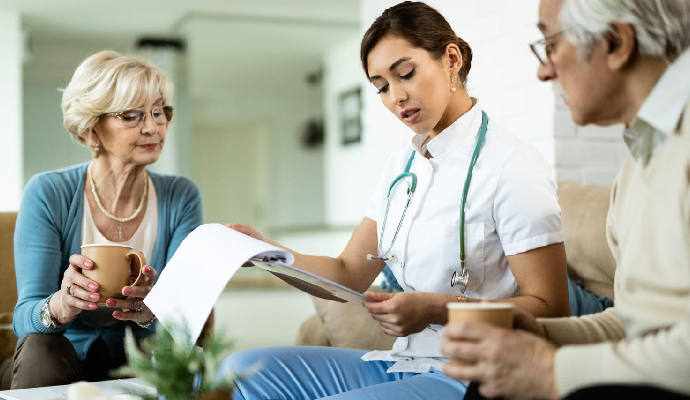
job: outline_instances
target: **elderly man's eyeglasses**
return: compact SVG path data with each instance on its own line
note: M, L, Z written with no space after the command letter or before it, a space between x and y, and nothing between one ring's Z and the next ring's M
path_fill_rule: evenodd
M532 51L536 56L542 65L551 65L551 60L550 55L554 52L555 43L554 39L563 34L565 32L561 31L529 44Z
M145 119L147 114L150 114L154 122L159 125L163 125L171 121L173 116L173 106L159 106L153 108L148 112L138 109L127 110L115 113L105 113L105 115L119 118L123 123L125 127L131 128L135 128Z

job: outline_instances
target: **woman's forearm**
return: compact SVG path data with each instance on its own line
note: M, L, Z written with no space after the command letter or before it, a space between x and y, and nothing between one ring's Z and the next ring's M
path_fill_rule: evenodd
M545 300L531 295L524 295L511 298L490 300L492 302L507 302L515 304L515 306L529 313L538 318L552 318L568 316L570 315L569 304L551 304Z
M384 267L384 262L380 260L367 260L366 254L376 252L376 222L365 218L352 235L350 241L339 257L316 256L303 254L288 248L264 236L262 239L267 243L291 252L295 258L293 266L323 277L359 292L363 292L367 290ZM296 286L292 281L280 278L301 290L305 289L300 286Z
M500 302L513 303L517 307L539 318L547 317L548 318L569 316L569 308L551 304L537 297L528 295L524 295L511 298L486 300L471 298L467 298L467 303L474 303L483 301L492 302ZM445 325L448 321L448 313L446 305L449 303L455 303L459 301L458 296L453 294L443 293L429 293L430 299L428 313L430 317L430 323L434 324Z
M295 252L290 250L295 257L294 266L315 274L335 282L359 292L364 292L369 288L378 272L371 277L354 272L354 268L339 258L307 255ZM304 290L301 286L297 288ZM288 280L282 279L291 284Z

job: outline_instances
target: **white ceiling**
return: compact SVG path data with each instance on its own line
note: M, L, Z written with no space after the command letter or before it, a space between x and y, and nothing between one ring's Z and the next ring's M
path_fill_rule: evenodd
M97 0L0 0L0 11L18 11L31 40L31 57L23 69L27 82L66 83L77 65L88 55L107 48L123 52L134 52L136 40L144 36L181 38L186 42L187 67L186 76L176 75L176 81L186 80L189 84L192 101L201 104L215 103L220 99L235 103L255 92L271 93L291 90L297 81L304 85L305 76L320 67L325 52L339 42L359 33L359 0L213 0L127 1L109 2Z
M69 38L82 38L86 33L92 40L129 37L133 38L147 34L171 34L194 15L205 15L220 18L239 18L244 16L265 19L315 21L326 24L359 24L358 0L252 0L248 1L226 0L200 0L136 1L128 0L116 2L96 0L0 0L0 11L18 11L31 31L38 35L48 35Z

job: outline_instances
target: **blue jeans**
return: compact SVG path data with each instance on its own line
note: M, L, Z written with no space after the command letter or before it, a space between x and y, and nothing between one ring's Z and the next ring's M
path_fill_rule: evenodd
M569 278L568 281L568 287L571 316L578 316L597 313L604 311L607 308L613 306L613 301L606 297L599 298L593 293L585 289L578 283Z
M362 361L361 357L366 351L339 348L291 346L246 350L235 353L226 358L219 369L219 376L224 376L232 371L239 373L258 362L263 364L258 373L238 383L237 388L233 394L233 400L272 400L281 399L300 400L325 398L343 400L365 399L369 400L386 399L410 400L415 399L462 399L467 389L463 384L445 376L439 371L424 373L387 373L386 370L394 363L382 361Z

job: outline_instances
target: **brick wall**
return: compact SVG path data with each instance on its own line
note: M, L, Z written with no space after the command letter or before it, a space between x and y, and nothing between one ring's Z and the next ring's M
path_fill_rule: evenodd
M602 185L611 185L617 174L628 151L626 146L622 139L623 131L623 125L615 125L607 127L600 127L592 125L584 127L577 126L570 117L570 112L560 97L556 95L556 102L554 118L555 154L555 168L557 180L570 180L584 183Z

